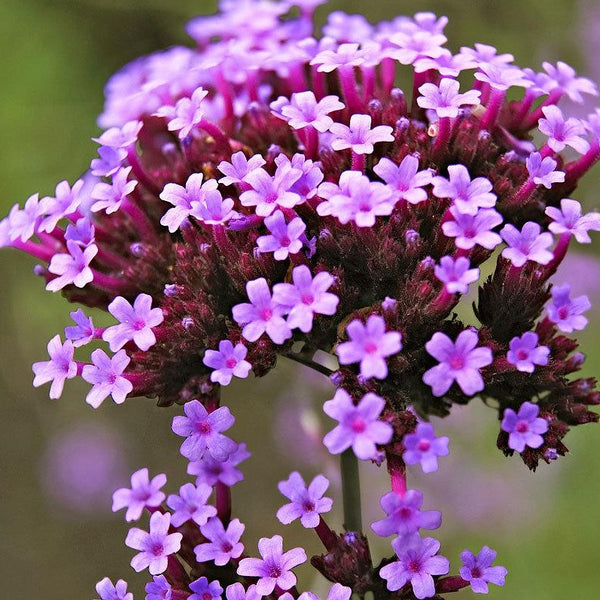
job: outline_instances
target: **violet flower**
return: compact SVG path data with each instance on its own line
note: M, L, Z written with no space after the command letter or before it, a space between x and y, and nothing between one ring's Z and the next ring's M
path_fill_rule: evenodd
M407 434L404 439L405 450L403 454L403 459L407 465L420 464L424 473L436 472L438 468L437 456L446 456L449 452L448 448L449 438L445 436L439 437L435 437L433 426L428 423L419 423L414 433Z
M139 572L148 567L150 575L159 575L167 569L168 557L180 549L183 536L180 532L169 534L170 515L157 512L150 516L149 532L134 527L128 532L125 543L129 547L140 551L131 561L131 565L135 571Z
M402 349L401 334L394 331L386 332L384 319L377 315L370 315L365 325L358 318L349 323L346 329L350 340L339 344L336 350L340 363L344 365L359 362L361 375L366 379L373 377L380 379L387 377L388 370L385 358L397 353Z
M258 543L258 548L262 558L245 558L240 561L237 571L239 575L259 578L256 584L256 591L263 596L271 594L276 586L283 590L288 590L296 584L296 577L291 569L307 560L305 551L298 547L284 553L282 536L276 535L271 538L261 538Z
M240 539L245 529L245 525L240 522L239 519L234 519L229 522L226 529L219 518L213 516L206 523L201 526L201 534L209 541L195 546L194 550L197 562L203 562L212 561L218 566L222 566L228 563L232 559L239 558L244 550L244 546Z
M497 552L484 545L476 557L471 551L466 550L461 553L461 558L463 565L460 570L460 575L464 580L469 582L473 593L488 593L488 582L500 586L504 585L507 572L507 568L500 566L491 566L496 557Z
M278 485L279 491L292 502L281 507L277 512L277 518L284 524L288 524L299 518L303 527L308 528L315 528L319 524L320 514L330 511L333 503L332 498L322 497L329 486L329 480L322 475L317 475L307 487L303 478L298 472L294 470L286 481L281 481Z
M508 447L520 453L527 447L534 448L538 448L545 442L542 436L548 429L548 422L545 418L538 417L539 411L539 406L529 402L524 402L520 407L517 414L510 408L505 409L503 418L501 424L501 429L509 434Z
M149 472L147 468L142 468L131 475L131 488L120 488L113 493L112 504L112 511L115 512L123 508L128 507L124 518L127 522L139 520L145 507L155 508L160 506L167 496L160 490L166 484L167 478L165 474L159 474L149 480Z
M376 457L376 444L385 444L390 441L393 432L390 424L379 419L386 402L380 397L372 393L366 394L356 406L351 397L342 389L338 389L333 399L324 403L323 409L326 414L340 423L324 437L323 442L331 453L338 454L351 447L356 456L362 460L367 460Z

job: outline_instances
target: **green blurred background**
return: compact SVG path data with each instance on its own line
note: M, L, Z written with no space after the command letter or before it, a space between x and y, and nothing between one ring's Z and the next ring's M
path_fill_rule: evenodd
M118 407L107 402L95 412L83 402L86 387L70 382L60 402L48 401L46 388L32 389L30 363L46 359L45 343L68 323L68 307L61 297L44 292L42 282L32 275L33 261L9 249L0 253L3 284L0 288L0 386L4 410L0 422L0 570L2 597L14 599L77 600L95 597L94 584L105 575L128 580L139 599L148 574L135 575L128 565L132 552L122 544L127 530L121 516L109 513L112 488L125 484L131 471L148 465L152 473L172 473L168 487L173 494L184 479L185 463L178 455L179 442L170 432L170 419L178 409L157 409L150 400L133 399ZM139 55L177 43L187 43L182 27L188 17L213 11L215 3L186 0L0 0L0 171L2 214L34 192L51 195L58 180L78 178L94 155L95 116L101 111L103 81L120 66ZM431 477L411 472L412 485L426 490L426 507L444 510L445 525L438 535L455 571L459 566L458 553L467 546L476 552L483 543L498 549L500 563L510 568L506 588L493 590L489 597L525 600L597 597L600 581L599 560L600 438L596 425L572 431L566 440L572 454L532 476L517 459L506 461L494 448L497 424L491 411L475 406L435 425L439 433L451 435L452 454ZM254 457L245 465L248 481L234 490L234 509L248 524L248 552L252 553L259 535L273 535L279 528L273 514L282 501L275 484L297 467L307 476L315 475L315 464L322 460L336 496L336 465L310 440L321 435L314 407L332 391L328 384L284 365L263 381L249 380L228 390L225 398L238 418L234 437L247 441ZM451 17L447 31L452 51L480 40L514 54L519 65L539 68L542 60L564 60L597 79L600 73L600 12L593 1L564 0L375 1L330 1L329 8L361 12L373 21L428 9ZM589 294L600 305L600 265L590 254L578 262L576 292ZM593 314L591 329L581 336L582 348L589 353L586 374L600 373L599 318ZM594 193L600 176L598 167L578 196L592 208L600 205ZM291 525L286 536L286 547L306 542L315 553L321 549ZM375 468L364 464L365 489L386 485ZM381 518L376 499L364 493L365 516ZM300 571L303 585L313 585L309 568ZM383 545L373 548L377 558L389 552ZM330 521L338 530L342 518L336 512ZM285 432L272 442L274 426ZM319 16L322 21L328 8L320 7ZM461 597L473 597L467 589Z

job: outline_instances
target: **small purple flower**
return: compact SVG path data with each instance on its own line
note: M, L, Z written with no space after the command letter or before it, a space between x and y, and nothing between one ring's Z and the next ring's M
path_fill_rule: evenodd
M33 387L38 387L48 382L52 381L49 397L52 399L59 399L62 393L66 379L73 379L77 374L77 363L73 360L74 354L74 345L68 338L63 345L58 334L50 340L46 347L51 361L38 362L34 363L32 367L35 376L33 382Z
M503 92L507 90L511 87L522 87L526 88L531 86L532 82L527 78L523 70L515 66L504 64L498 64L484 63L479 65L479 71L474 74L476 79L488 84L492 88Z
M444 283L445 290L450 294L459 293L467 293L469 284L478 280L480 272L479 268L470 269L470 262L468 258L464 257L459 257L455 259L450 256L445 256L440 259L440 264L434 267L434 272L437 279Z
M427 31L417 27L413 31L407 32L402 31L395 34L390 38L391 42L399 47L399 49L392 48L388 51L388 55L397 60L404 65L414 64L416 60L422 57L438 58L443 52L442 46L448 39L441 33L434 31Z
M123 374L130 361L124 349L119 351L110 358L102 349L96 349L91 354L92 364L83 366L82 378L93 386L86 396L86 402L96 409L109 394L115 403L120 404L124 402L127 395L133 390L133 385Z
M410 582L415 596L420 600L435 596L435 585L432 575L440 575L448 573L449 567L449 562L445 557L436 555L440 547L440 542L432 538L426 538L422 540L417 536L413 536L411 545L406 546L402 538L396 538L392 543L399 560L383 567L380 571L380 576L387 581L387 590L396 591L402 588L406 583Z
M477 90L470 90L463 94L459 93L459 82L454 79L444 77L440 80L439 85L432 83L426 83L419 87L419 91L421 95L417 99L417 103L421 108L434 110L439 118L456 118L459 113L459 108L465 105L479 105L481 92Z
M317 205L317 211L320 216L326 216L331 215L335 217L343 224L353 221L360 227L372 227L375 223L376 216L386 216L391 214L397 200L394 196L392 189L382 183L371 181L359 171L345 171L340 175L339 186L331 182L326 182L320 185L318 190L319 196L327 200Z
M65 217L74 215L77 211L81 203L80 196L81 191L84 185L84 181L80 179L75 182L72 188L66 180L58 183L55 189L55 197L45 197L40 201L44 214L46 215L39 225L39 231L52 232L56 227L59 220Z
M287 224L281 210L277 210L273 214L266 218L264 222L271 235L261 236L257 239L258 250L263 253L272 252L275 260L286 260L290 254L296 254L302 249L303 241L301 239L306 229L306 225L300 217L296 217Z
M475 48L465 47L461 47L460 53L474 59L478 63L488 63L500 65L513 62L515 56L507 53L498 55L495 47L490 45L479 43L474 43Z
M136 521L140 518L143 512L144 508L149 507L154 508L159 507L166 497L161 488L166 484L167 478L165 474L159 474L149 480L149 472L147 468L142 468L131 475L131 488L120 488L113 493L112 502L112 511L115 512L127 506L125 517L126 522Z
M479 370L493 362L492 351L487 347L476 347L478 343L478 333L470 329L461 332L454 343L446 334L437 331L425 345L428 353L438 360L440 364L426 371L423 376L423 381L432 388L432 393L438 397L443 396L450 388L455 380L464 394L471 396L484 389L484 382Z
M463 565L460 569L460 575L462 579L469 582L474 593L488 593L488 582L500 586L504 585L507 572L507 568L500 566L491 566L496 557L497 552L484 545L476 557L471 551L466 550L461 553L461 558Z
M468 215L460 212L457 207L450 207L450 212L455 220L442 223L442 231L448 237L456 237L455 243L457 247L463 250L469 250L478 245L491 250L503 241L500 235L490 230L502 223L503 219L502 215L492 208L486 209L479 209L476 215Z
M151 308L152 302L152 296L143 293L136 296L133 306L124 298L118 295L108 306L108 310L120 323L107 328L102 335L103 340L107 342L112 352L119 350L132 340L140 350L145 351L156 343L156 336L151 329L163 323L164 317L161 308Z
M143 126L142 121L136 120L128 121L121 127L112 127L104 131L99 138L92 138L92 140L103 146L114 148L121 148L126 149L135 144L138 138L138 135Z
M543 265L548 264L553 258L553 253L547 249L553 244L553 237L551 233L547 232L542 233L540 225L536 222L528 221L523 226L521 232L513 224L506 224L500 232L500 234L508 246L502 252L502 256L510 261L516 267L521 267L528 261L533 261Z
M555 171L557 163L552 157L548 156L542 159L540 152L533 152L526 158L526 166L529 174L529 178L537 185L543 185L546 189L550 189L554 183L561 183L565 181L565 173L562 171Z
M146 596L145 600L171 600L172 596L172 589L164 575L153 576L153 581L146 584L145 588Z
M323 441L325 445L332 454L338 454L351 447L358 458L365 460L374 458L377 452L376 445L388 443L393 435L393 427L388 423L380 420L379 418L385 406L385 400L373 393L367 393L356 406L350 396L344 389L337 389L334 398L324 403L323 409L326 414L340 423L325 436Z
M265 164L264 158L259 154L254 155L248 160L246 156L243 152L239 151L231 155L231 162L223 161L216 167L226 176L219 180L219 184L226 185L239 184L243 182L246 175L252 171L261 167Z
M79 347L85 345L95 338L96 331L91 318L86 315L81 308L75 311L70 313L71 319L77 324L74 326L65 327L65 337L72 342L74 347Z
M589 143L582 137L586 132L585 126L579 119L573 118L569 118L565 120L561 110L555 105L551 105L541 108L545 118L541 118L538 125L539 131L548 137L548 147L556 152L560 152L568 145L581 154L583 154L589 150Z
M248 586L247 590L245 590L241 583L237 582L230 585L226 588L226 596L227 600L259 600L263 597L256 592L256 585L252 584Z
M170 525L170 514L164 514L156 512L150 516L149 532L134 527L128 532L125 543L129 547L140 551L131 561L131 566L137 573L148 567L151 575L158 575L166 571L169 556L179 551L183 537L181 533L168 533Z
M566 333L570 333L576 330L583 330L586 326L589 320L581 314L589 309L591 305L586 295L579 296L573 299L570 296L570 287L568 283L561 286L554 286L551 291L552 295L552 302L547 308L548 317L552 322L556 324L559 330Z
M172 424L172 429L175 434L187 438L182 444L180 451L182 455L192 461L198 461L207 453L218 461L226 461L231 454L237 450L238 445L232 440L221 433L231 427L235 420L229 409L223 406L209 413L199 400L192 400L184 405L185 416L174 416Z
M256 584L256 591L263 596L271 594L276 586L283 590L288 590L296 584L296 577L291 570L307 560L305 552L302 548L296 548L284 553L281 536L276 535L271 538L261 538L258 543L258 548L262 559L252 558L245 558L240 561L237 571L239 575L260 578Z
M66 228L64 236L66 242L71 241L77 244L83 248L86 248L95 242L95 228L90 219L83 217L76 221L76 223L69 223Z
M302 170L293 168L290 163L283 162L278 165L274 177L262 168L252 169L244 178L244 182L250 185L251 189L244 191L240 196L240 203L246 207L255 207L255 211L258 216L267 217L278 207L291 208L303 202L302 198L298 193L291 191L293 186L303 175Z
M198 88L193 93L191 98L185 97L181 98L174 106L165 106L160 108L156 114L158 116L168 118L168 130L177 132L180 139L186 138L191 132L203 119L204 113L202 104L208 92L202 88Z
M364 59L357 43L342 43L334 50L324 50L315 56L310 63L313 66L318 66L318 71L329 73L335 70L340 69L351 68L359 65L363 63Z
M436 472L438 468L437 456L446 456L449 452L448 448L449 438L445 436L436 438L433 426L429 423L419 423L414 433L406 434L403 441L405 448L403 455L403 459L407 465L420 464L424 473Z
M174 205L161 217L160 224L167 227L172 234L191 216L203 220L200 208L202 204L211 205L222 201L221 193L217 190L218 184L215 179L209 179L203 182L203 173L194 173L187 179L185 187L169 182L159 196L162 200Z
M330 145L334 150L339 151L346 149L350 149L357 154L372 154L374 150L374 144L381 142L394 142L393 127L382 125L371 128L371 115L352 114L349 126L339 123L334 123L329 129L334 137Z
M400 193L399 198L407 201L412 204L417 204L426 200L428 196L423 187L430 184L432 180L431 170L427 169L419 172L419 159L415 156L407 154L398 166L386 157L382 158L373 169L376 174L384 180L387 185L395 191Z
M286 120L293 129L303 129L310 126L322 133L328 130L333 123L333 119L327 115L332 112L341 110L346 107L337 96L332 95L323 97L317 102L315 95L312 91L305 91L303 92L293 93L290 100L284 99L286 104L278 105L277 115Z
M123 148L115 148L104 145L98 148L98 153L99 157L92 160L90 165L92 175L99 177L110 177L116 173L122 166L123 162L127 155L127 151Z
M496 203L496 196L492 191L492 184L487 178L479 177L472 180L466 167L461 164L448 166L449 179L439 176L433 177L433 193L436 197L452 199L453 204L460 213L473 216L477 214L479 208L493 208Z
M13 206L7 218L9 225L9 237L12 242L20 238L21 242L26 242L37 233L40 220L44 208L39 201L39 194L34 194L28 198L22 210L18 204Z
M228 385L231 381L232 377L246 378L251 368L251 364L245 360L247 353L247 348L240 342L234 347L231 341L227 340L223 340L219 342L219 351L209 349L204 352L203 363L214 370L211 374L211 381L220 383L222 385Z
M189 584L189 588L196 593L189 596L189 600L221 600L221 596L223 592L223 589L218 581L209 582L206 577L203 576Z
M128 180L129 173L131 172L131 167L121 168L112 176L112 183L99 182L94 187L91 194L91 198L95 200L90 209L93 212L105 211L107 215L116 212L120 208L122 203L126 198L136 187L138 182L135 180Z
M422 73L432 69L437 70L442 77L456 78L463 70L473 69L477 67L477 63L473 58L461 53L454 55L448 50L443 49L443 53L436 58L426 57L420 57L414 63L414 68L416 73Z
M387 515L384 519L374 522L371 526L372 530L379 536L385 537L393 534L404 537L414 534L420 529L438 529L441 524L441 511L422 511L423 495L419 490L407 490L402 497L393 491L386 494L381 498L381 506Z
M539 337L536 333L530 331L525 333L520 337L515 337L511 340L509 345L510 349L507 354L507 359L509 363L515 365L517 369L522 372L533 373L536 365L548 365L550 349L546 346L538 346Z
M288 314L287 323L290 328L298 328L306 334L312 329L314 314L334 315L339 301L337 295L326 292L334 282L334 277L325 271L321 271L312 278L310 270L307 266L301 265L294 268L292 272L293 284L287 283L277 283L273 289L273 301L285 307Z
M571 66L559 60L555 66L547 62L543 62L542 65L548 76L549 80L548 91L552 91L558 88L573 101L582 104L584 101L581 94L585 93L590 95L597 96L598 92L595 84L589 79L577 76L575 71Z
M215 507L206 504L212 492L212 487L205 484L199 484L195 487L192 483L187 483L180 487L179 495L173 494L169 495L167 501L167 505L174 511L170 521L174 527L179 527L190 520L194 521L197 525L204 525L208 519L216 515L217 511Z
M309 199L316 195L318 185L322 182L324 177L320 162L315 162L306 158L303 154L297 153L292 156L291 162L287 155L281 154L275 158L275 163L278 167L288 163L293 169L300 170L302 174L298 180L294 183L290 189L291 192L299 194L302 200Z
M243 327L242 334L244 338L251 342L257 341L264 332L277 344L281 344L292 335L291 329L282 316L285 312L284 308L275 302L271 295L267 281L263 277L247 282L246 289L250 303L244 303L234 306L232 310L234 320Z
M350 341L339 344L336 349L340 364L345 365L360 362L360 373L366 379L373 377L380 379L385 379L388 373L387 364L384 358L395 354L402 349L401 334L395 331L385 332L385 320L379 315L370 315L365 325L358 318L350 322L346 328Z
M127 591L127 584L124 580L120 579L113 585L112 581L107 576L96 584L95 588L100 598L99 600L133 600L133 594Z
M330 589L327 596L326 600L350 600L352 593L351 587L344 586L339 583L335 583ZM298 596L298 600L321 600L321 598L312 592L308 591L309 592L304 592Z
M210 486L214 486L219 482L230 487L243 480L244 477L242 473L236 466L251 456L246 449L246 444L241 443L226 461L219 461L215 459L209 454L205 454L200 461L193 461L188 464L187 471L190 475L196 476L196 484L204 483Z
M202 535L209 541L198 545L194 548L197 562L213 561L218 566L222 566L228 563L232 559L239 558L244 550L244 546L240 539L245 529L244 524L237 519L230 520L226 530L218 517L212 517L201 528Z
M591 239L588 234L589 230L600 231L600 213L592 212L582 216L581 212L582 210L581 204L575 200L568 198L563 198L560 204L561 208L551 207L547 207L545 213L554 220L548 227L551 232L559 235L563 233L571 233L579 243L590 243Z
M55 292L66 286L72 284L79 288L82 288L93 280L93 273L89 265L98 252L98 247L93 244L82 250L80 246L74 241L66 241L68 253L55 254L52 258L47 270L53 274L58 276L50 281L45 288L49 291Z
M542 434L546 433L548 429L548 423L546 419L538 417L540 407L530 402L523 402L517 414L510 408L505 409L501 425L501 429L509 434L508 447L520 453L524 451L525 447L538 448L543 445L544 441Z
M329 486L329 480L322 475L317 475L307 487L302 476L295 471L290 474L289 479L278 483L278 489L283 495L288 498L291 502L281 507L277 512L277 518L284 524L288 524L299 518L304 528L315 528L319 523L321 513L325 513L330 511L333 503L332 498L322 497Z

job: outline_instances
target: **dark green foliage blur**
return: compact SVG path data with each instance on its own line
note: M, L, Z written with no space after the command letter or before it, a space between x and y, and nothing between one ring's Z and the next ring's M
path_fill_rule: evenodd
M170 433L170 419L179 409L157 409L150 400L133 399L118 407L108 401L96 412L84 403L85 386L68 381L64 395L57 403L47 399L48 386L32 389L30 363L46 359L45 343L67 324L69 307L59 294L45 293L43 283L32 275L33 260L12 250L0 251L0 400L3 408L0 424L0 597L15 600L82 600L95 597L94 584L104 576L126 579L139 600L148 574L136 575L128 565L133 553L122 544L127 530L121 514L110 514L110 489L100 507L77 510L63 506L47 490L47 480L54 477L51 448L71 430L105 430L109 446L115 450L119 485L125 485L130 472L149 465L151 473L173 474L167 491L176 493L185 473L185 461L178 455L179 439ZM177 43L187 43L182 26L189 17L214 10L215 1L171 0L0 0L0 211L3 216L15 202L23 203L30 194L52 195L56 183L65 178L72 182L85 170L97 147L89 138L99 133L94 120L101 109L103 84L110 74L135 56ZM571 455L530 475L518 459L507 461L494 449L497 426L490 411L481 410L474 416L436 423L439 433L450 435L453 460L431 476L433 494L426 507L443 509L445 524L437 533L454 571L460 566L458 553L467 547L476 552L485 543L498 550L498 562L509 569L506 589L494 589L489 597L517 600L595 598L600 584L597 542L600 532L597 508L600 497L600 434L593 424L568 435ZM373 0L331 1L329 8L363 13L373 21L428 9L451 17L447 31L451 50L480 41L496 45L501 51L514 53L518 64L539 68L542 60L566 60L586 74L600 70L586 51L582 30L595 3L570 0ZM281 529L273 514L281 502L275 483L301 466L271 441L272 417L286 401L305 393L315 406L330 393L326 386L286 390L282 386L294 377L290 365L282 365L281 372L262 381L251 379L231 387L224 398L238 417L234 437L247 441L254 458L247 463L248 482L234 489L234 508L247 523L250 544ZM583 349L590 354L586 374L600 373L600 354L597 343L600 320L596 315L587 334L580 337ZM469 526L469 516L481 510L480 497L498 489L495 513ZM590 208L600 206L593 192L600 177L600 167L595 167L582 196ZM321 551L311 538L298 536L299 527L290 526L286 532L286 548L309 540L309 551ZM365 494L366 513L380 519L377 500ZM382 544L375 547L376 560L391 552ZM303 586L312 586L308 568L300 572ZM336 512L330 523L339 530L341 517ZM412 484L419 487L425 479L416 474ZM322 21L328 7L320 7L319 16ZM460 593L463 598L474 597L468 590ZM303 472L312 478L314 465ZM449 489L443 484L455 480Z

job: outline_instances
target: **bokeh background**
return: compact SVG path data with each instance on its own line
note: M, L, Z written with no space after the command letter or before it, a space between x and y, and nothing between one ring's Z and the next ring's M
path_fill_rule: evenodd
M83 402L86 388L70 381L60 402L48 401L46 388L32 389L30 363L46 359L45 343L67 324L69 308L60 295L49 295L31 272L35 262L9 249L0 252L0 403L0 577L3 597L13 599L78 600L95 597L94 584L105 575L126 578L139 599L148 574L137 575L128 567L132 552L122 544L127 530L121 515L110 514L111 491L127 482L130 473L143 466L170 474L169 492L174 493L185 478L185 462L178 454L179 441L170 432L170 419L179 409L158 409L147 399L133 399L118 407L107 402L96 412ZM103 83L112 72L137 55L187 41L181 25L196 14L213 12L215 2L196 0L0 0L0 212L5 215L13 203L22 202L33 192L52 195L56 183L65 178L72 182L85 170L95 152L96 116L101 111ZM498 550L500 563L510 568L506 588L493 590L489 597L525 600L598 597L599 577L600 430L594 424L571 432L567 439L571 454L531 475L518 459L506 460L495 448L497 425L493 413L476 403L435 424L439 434L450 435L452 453L430 477L411 471L411 485L426 490L426 508L443 509L445 525L437 534L456 571L459 551L487 544ZM332 392L327 380L284 365L264 380L248 380L227 390L225 400L238 417L234 437L247 441L254 457L246 463L247 481L234 490L234 509L248 525L249 552L260 535L273 535L279 527L273 513L282 502L275 485L295 468L312 477L318 463L331 478L334 497L338 494L337 465L325 456L319 444L322 425L315 409ZM398 0L346 1L330 1L329 8L363 13L372 21L428 9L451 17L447 31L451 50L480 41L513 53L519 65L539 68L542 60L564 60L600 82L600 9L593 0L492 0L420 1ZM600 306L600 262L594 254L581 254L562 270L578 293L586 293ZM590 329L580 337L583 350L589 354L585 374L600 373L599 312L592 312ZM600 208L597 192L600 175L598 166L577 196L591 208ZM286 547L307 542L309 550L321 551L315 542L290 525ZM375 467L363 464L364 489L386 485ZM363 493L365 520L381 517L375 496ZM304 586L317 584L306 569L300 572ZM339 530L342 518L336 512L330 524ZM377 558L389 552L383 545L373 548ZM322 21L328 8L321 7L318 15ZM462 598L474 597L465 589Z

